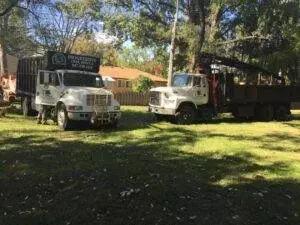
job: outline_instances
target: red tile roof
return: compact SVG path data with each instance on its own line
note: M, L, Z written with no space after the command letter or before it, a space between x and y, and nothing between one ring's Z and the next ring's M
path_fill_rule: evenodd
M149 74L151 73L144 72L137 69L131 68L122 67L106 66L102 66L101 65L99 74L103 75L104 76L109 76L115 79L125 79L132 80L137 78L141 75L147 76L148 77L154 82L166 82L168 81L164 78L160 76Z

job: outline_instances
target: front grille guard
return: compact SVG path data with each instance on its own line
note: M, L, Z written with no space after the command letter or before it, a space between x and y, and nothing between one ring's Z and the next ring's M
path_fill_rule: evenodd
M112 96L110 95L105 95L105 104L99 104L100 101L101 103L101 97L104 95L98 94L94 94L92 98L93 101L92 104L93 113L96 115L102 114L103 113L107 113L108 111L108 106L111 106L112 98ZM87 106L88 104L88 99L87 101ZM109 119L109 116L106 118Z

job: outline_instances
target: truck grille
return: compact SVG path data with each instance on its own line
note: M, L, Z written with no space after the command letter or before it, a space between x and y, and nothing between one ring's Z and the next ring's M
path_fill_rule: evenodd
M112 96L110 95L87 95L87 106L110 106L111 104L111 100Z
M161 104L161 96L160 92L155 91L151 91L153 92L150 92L150 103L151 105L155 105L160 106Z

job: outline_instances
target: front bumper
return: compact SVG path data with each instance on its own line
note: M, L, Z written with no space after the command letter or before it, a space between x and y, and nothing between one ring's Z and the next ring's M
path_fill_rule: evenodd
M96 120L102 123L108 123L119 120L121 117L121 112L119 111L108 111L104 112L68 112L68 115L69 119L73 120L82 121L87 121Z
M175 115L175 111L177 110L170 108L166 108L159 106L154 106L150 105L148 109L149 111L150 112L159 114L168 115Z

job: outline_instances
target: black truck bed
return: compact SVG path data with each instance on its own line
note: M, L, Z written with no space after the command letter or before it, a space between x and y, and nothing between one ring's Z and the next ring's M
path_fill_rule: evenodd
M253 103L273 103L271 104L281 103L300 102L300 85L234 85L231 90L230 97L230 102L234 104L234 103L238 104Z

